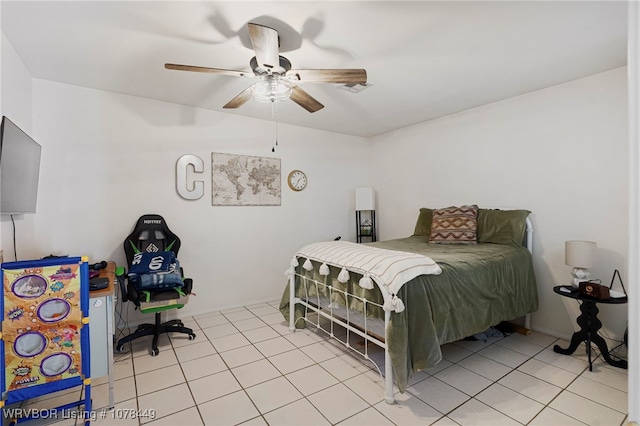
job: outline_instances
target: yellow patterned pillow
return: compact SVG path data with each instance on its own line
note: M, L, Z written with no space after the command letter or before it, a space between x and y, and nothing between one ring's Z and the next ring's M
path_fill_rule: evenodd
M463 205L434 210L433 213L429 243L442 244L477 244L477 219L478 205Z

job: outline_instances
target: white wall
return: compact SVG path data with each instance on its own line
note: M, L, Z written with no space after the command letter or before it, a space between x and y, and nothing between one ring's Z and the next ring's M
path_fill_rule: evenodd
M40 190L35 227L38 242L27 255L34 257L50 254L89 255L92 262L110 258L124 264L123 241L141 214L160 213L182 241L180 259L187 275L193 278L195 295L181 313L196 313L280 298L286 282L283 274L296 250L309 242L332 239L338 235L355 240L354 207L354 188L368 183L368 140L361 138L279 124L279 148L272 154L273 122L253 119L35 79L33 85L34 127L36 139L43 145ZM210 159L213 152L282 158L282 205L266 207L211 207L211 174ZM205 161L205 197L196 201L185 201L175 191L175 163L182 154L196 154ZM287 188L286 177L289 171L297 168L307 172L309 183L304 191L296 194Z
M640 134L640 5L636 2L630 2L628 6L628 73L629 159L629 249L628 253L629 281L637 283L640 277ZM637 403L640 398L640 361L638 355L640 351L640 345L637 338L632 337L629 341L628 374L628 423L636 425L640 424L640 407ZM629 295L629 335L637 337L640 333L640 296L635 285Z
M92 260L114 259L123 264L122 242L141 213L160 212L183 241L181 257L187 273L195 279L197 294L183 313L193 313L279 297L284 282L282 274L290 255L303 243L340 236L353 241L353 188L373 185L377 190L380 238L387 239L411 234L419 208L474 202L483 207L514 207L532 210L535 231L535 266L539 284L540 310L533 317L533 328L567 337L573 329L577 307L552 293L551 286L567 282L570 268L564 264L563 242L568 239L589 239L599 242L599 263L591 272L608 284L614 268L621 271L627 287L634 285L626 281L627 209L626 82L623 68L449 116L373 138L370 145L363 139L280 124L280 150L270 153L273 123L32 79L13 48L2 35L2 110L44 145L37 215L16 216L18 255L21 260L52 254L88 254ZM311 182L301 194L288 191L283 177L282 207L212 207L210 203L210 152L281 157L283 176L295 167L306 171ZM186 152L205 159L205 198L189 202L178 197L175 191L175 161ZM602 317L607 333L619 337L626 326L626 309L602 306ZM0 231L6 260L13 257L11 221L2 215Z
M598 262L592 270L593 277L600 278L608 285L615 269L620 269L627 288L635 285L626 280L628 192L626 68L622 68L477 108L372 138L372 167L377 171L372 182L377 191L381 238L386 239L406 236L412 233L420 207L442 207L459 204L476 204L482 207L511 207L531 210L534 227L534 265L538 283L540 308L532 317L532 328L568 337L574 329L577 307L574 301L553 294L552 286L569 283L570 268L564 264L564 241L572 239L592 240L598 242ZM608 333L620 337L626 325L626 305L618 306L601 306L601 317Z
M32 135L32 79L26 67L13 47L2 32L1 45L2 72L1 77L2 85L1 100L2 115L9 117L12 121L28 134ZM22 250L30 250L34 243L33 225L34 215L14 215L16 226L21 235L21 240L16 249L18 256L22 256ZM9 261L14 260L13 227L10 215L0 215L0 247L4 253L4 260Z

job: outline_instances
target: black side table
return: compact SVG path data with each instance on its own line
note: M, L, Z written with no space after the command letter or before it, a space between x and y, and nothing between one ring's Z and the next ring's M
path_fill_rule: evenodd
M557 345L553 347L554 352L567 355L573 354L581 342L586 342L589 364L589 370L592 371L591 345L592 342L596 344L606 362L613 366L625 369L627 369L627 360L615 360L611 358L606 342L597 332L603 325L597 317L598 312L597 303L610 304L627 304L627 297L621 298L611 298L607 300L598 300L587 296L581 295L573 286L555 286L553 289L555 293L574 299L581 301L580 308L581 313L576 322L582 328L573 334L569 347L566 350ZM565 289L570 290L570 292L560 290Z

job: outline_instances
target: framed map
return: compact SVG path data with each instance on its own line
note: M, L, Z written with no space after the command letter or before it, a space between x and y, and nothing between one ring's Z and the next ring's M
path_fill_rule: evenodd
M212 153L212 205L225 206L260 206L281 205L281 160L276 158L250 156L219 153Z

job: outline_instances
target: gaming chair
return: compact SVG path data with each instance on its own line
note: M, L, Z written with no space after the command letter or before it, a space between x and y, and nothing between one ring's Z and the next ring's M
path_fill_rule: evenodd
M126 343L143 336L153 335L151 356L158 355L158 340L161 333L182 333L188 335L189 340L195 339L195 335L192 329L185 327L181 320L177 319L161 323L161 312L172 309L180 309L186 304L192 289L192 279L188 278L182 278L183 286L169 289L142 290L134 285L134 281L124 273L123 267L117 274L123 302L132 301L142 313L155 313L155 324L141 324L135 332L120 339L116 347L117 351L121 351ZM140 253L173 252L177 258L181 243L179 238L168 227L162 216L154 214L148 214L140 217L131 233L125 240L124 249L128 266L130 270L135 256ZM183 272L181 267L179 274L183 277Z

